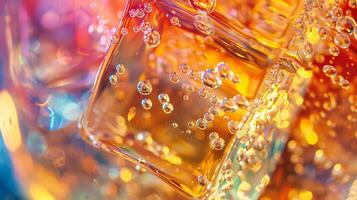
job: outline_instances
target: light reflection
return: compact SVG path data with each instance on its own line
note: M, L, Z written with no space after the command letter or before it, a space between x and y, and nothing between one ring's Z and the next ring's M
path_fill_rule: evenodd
M0 91L0 132L2 133L5 144L9 150L13 152L15 151L21 146L22 142L21 133L20 131L18 118L15 104L10 94L5 90L6 91Z

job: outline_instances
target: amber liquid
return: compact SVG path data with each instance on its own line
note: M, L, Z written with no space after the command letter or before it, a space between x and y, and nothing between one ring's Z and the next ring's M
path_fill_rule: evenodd
M204 34L194 26L196 11L185 4L167 1L150 2L152 6L152 11L145 13L144 17L130 17L128 13L132 8L141 8L143 4L139 1L131 1L127 6L124 18L100 71L91 99L90 103L82 122L82 130L85 136L94 144L102 148L120 155L150 170L188 195L194 197L200 197L206 194L211 184L215 182L216 174L221 166L224 158L229 153L233 135L229 130L228 124L232 119L240 124L262 88L260 88L268 70L280 53L276 43L262 43L250 37L245 30L237 31L240 27L232 23L228 23L224 15L216 13L207 16L215 28L214 33ZM215 68L219 62L224 62L230 69L230 74L240 78L239 83L227 78L218 77L222 82L218 88L211 88L203 83L202 76L206 70ZM145 21L149 22L154 30L160 34L160 44L156 47L152 47L144 42L144 33L133 31ZM230 99L237 95L248 101L247 105L237 105L238 109L225 109L226 104L222 103L225 99ZM205 114L212 113L212 107L219 108L212 122L207 122L207 128L203 129L198 128L197 120L204 118ZM165 113L162 103L158 100L158 96L163 93L167 94L173 107L172 113ZM152 87L152 92L148 95L142 95L138 90L139 81L148 81ZM216 132L224 142L224 147L216 149L212 147L211 132ZM152 104L149 109L144 109L141 101L145 98L151 100ZM180 64L187 64L192 72L186 74L180 71ZM209 94L207 98L201 97L199 91L203 88L207 89ZM125 68L125 72L118 74L116 66L121 63ZM173 25L173 17L179 18L179 24ZM179 80L173 81L171 75L175 72ZM112 74L116 77L115 81L111 80ZM264 39L264 33L259 36ZM213 100L218 98L218 103ZM288 39L289 35L283 35Z

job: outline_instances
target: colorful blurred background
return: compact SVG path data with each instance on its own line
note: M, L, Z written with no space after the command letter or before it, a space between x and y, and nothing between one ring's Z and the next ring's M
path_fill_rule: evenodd
M50 200L55 199L143 199L147 200L186 199L162 181L141 168L122 159L97 150L82 140L77 128L77 120L84 108L98 68L109 45L123 7L124 2L120 0L0 0L0 200L23 199ZM297 118L293 123L286 149L268 186L261 196L261 200L290 199L357 199L357 91L357 72L355 63L357 59L356 24L354 24L354 35L349 48L339 50L339 56L316 55L310 67L312 79L305 96L300 102L301 108ZM322 70L327 63L336 66L337 72L345 77L350 83L350 89L344 90L332 83ZM343 12L355 19L357 15L357 2L351 0L339 2Z

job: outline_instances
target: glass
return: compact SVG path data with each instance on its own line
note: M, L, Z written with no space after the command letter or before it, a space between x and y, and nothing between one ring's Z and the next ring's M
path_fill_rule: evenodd
M242 28L240 20L230 23L229 16L225 16L224 4L217 3L217 10L210 13L210 9L196 10L184 1L133 1L128 1L110 48L102 64L86 111L80 124L83 137L94 146L121 156L147 169L190 197L216 198L224 196L228 198L257 198L260 192L269 181L269 177L282 150L287 137L286 132L294 115L308 78L307 73L300 65L300 61L283 50L291 36L288 24L297 16L282 17L288 23L282 23L280 28L270 30L270 34L276 33L276 40L268 43L270 35L248 27ZM257 1L253 15L264 16L261 20L269 24L265 15L261 9L265 2L275 3L280 2L284 5L295 7L288 10L296 14L301 3L288 4L291 1Z

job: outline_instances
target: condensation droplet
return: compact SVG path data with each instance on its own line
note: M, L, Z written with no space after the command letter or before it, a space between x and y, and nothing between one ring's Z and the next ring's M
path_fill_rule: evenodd
M146 81L140 81L137 86L137 89L140 94L145 95L149 95L152 91L152 86L149 81L145 80Z

